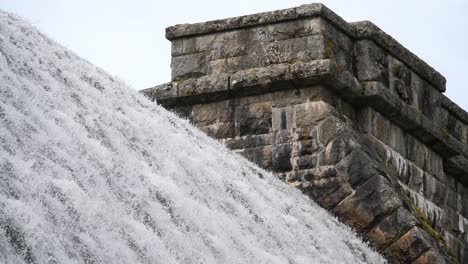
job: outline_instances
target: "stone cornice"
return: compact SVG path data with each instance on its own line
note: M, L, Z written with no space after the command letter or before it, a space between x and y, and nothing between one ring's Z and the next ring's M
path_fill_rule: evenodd
M440 124L435 124L421 113L405 103L395 95L391 94L388 88L377 82L368 82L360 83L351 73L337 69L336 63L332 60L317 60L309 62L299 62L288 64L277 64L264 67L244 70L231 74L212 75L176 82L172 82L140 91L150 98L167 107L183 106L217 101L239 96L245 96L289 89L297 89L319 84L326 85L346 100L359 107L372 107L432 148L440 155L448 160L454 159L450 164L454 172L468 173L466 166L459 166L468 162L468 146L444 131Z
M242 70L232 74L228 74L210 75L177 82L171 82L143 90L141 92L161 104L167 106L173 106L188 105L218 101L232 96L261 94L273 91L302 88L311 85L325 83L334 83L333 88L344 97L349 100L353 100L362 94L362 88L358 81L348 71L338 72L336 64L333 60L325 59L308 62L299 62L288 64L276 64L264 67Z
M354 39L369 39L394 56L403 62L422 77L425 79L441 92L445 92L446 88L446 80L444 76L402 45L392 37L386 33L370 21L361 21L350 23L354 29Z
M180 24L166 28L166 38L172 41L179 38L183 38L234 30L245 28L277 23L293 20L314 17L322 17L353 39L357 40L362 39L369 39L394 56L399 59L440 91L444 92L446 88L446 79L441 74L410 51L393 38L371 22L367 21L348 23L339 16L322 4L314 3L293 8L223 19L191 24Z
M354 34L354 28L339 16L322 4L318 3L314 3L293 8L254 14L204 22L191 24L180 24L166 28L166 38L169 40L173 40L179 38L213 33L245 28L288 21L303 18L307 18L320 16L326 19L352 37Z
M441 106L448 110L451 113L464 123L468 125L468 113L463 109L447 97L444 95L442 95L441 100Z

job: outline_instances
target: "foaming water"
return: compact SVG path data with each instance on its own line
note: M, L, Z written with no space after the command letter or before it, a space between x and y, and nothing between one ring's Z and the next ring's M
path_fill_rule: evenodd
M121 82L57 44L17 17L0 11L0 263L382 263L382 257L370 249L346 227L298 191L286 185L206 136L187 122L149 101Z

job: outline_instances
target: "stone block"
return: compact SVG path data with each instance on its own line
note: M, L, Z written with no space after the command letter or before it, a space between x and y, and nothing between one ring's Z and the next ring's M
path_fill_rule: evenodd
M332 140L336 138L343 132L347 129L348 129L344 123L341 120L334 116L329 116L324 120L320 122L317 126L317 130L318 140L319 143L325 146Z
M303 191L323 207L328 209L336 207L337 205L347 197L352 194L353 191L347 182L345 177L338 172L334 166L321 166L311 170L311 169L299 171L302 181L306 183L306 186L303 186Z
M177 82L178 88L178 95L179 99L183 98L188 102L197 102L197 99L201 99L200 102L203 102L207 99L203 96L206 94L210 94L210 97L215 98L219 95L228 93L228 76L224 74L223 75L213 76L204 76L197 78L190 79Z
M220 103L213 103L209 104L198 104L193 106L192 109L192 122L198 126L206 126L211 125L217 122L219 118L220 107ZM222 110L225 107L221 107Z
M412 72L411 79L411 89L413 93L413 105L424 115L431 120L436 122L440 122L440 92L438 91L418 75Z
M334 112L334 108L330 105L322 101L315 101L296 105L294 107L294 112L296 127L303 128L313 126L319 121L324 119L330 115Z
M370 126L369 130L371 134L387 145L390 145L391 133L391 122L385 117L379 113L375 111L372 111Z
M398 178L401 183L408 184L411 174L410 167L412 164L399 153L390 147L386 146L385 156L385 160L384 162L387 173L394 176Z
M243 149L243 139L240 137L236 137L234 138L227 138L223 140L222 141L223 144L228 148L232 150L236 150Z
M175 84L171 82L170 82L168 83L167 83L150 88L143 90L142 93L153 101L156 100L160 101L161 100L169 99L169 100L177 98L177 94L178 90L177 84Z
M337 165L337 169L345 175L347 175L349 184L354 190L371 178L375 176L381 175L381 171L376 163L363 151L359 149L356 149L349 155Z
M460 230L460 223L459 214L454 210L450 208L446 208L444 211L443 221L442 225L444 225L444 229L449 232L453 234L458 235L460 234L463 228L463 226L462 225Z
M271 134L264 134L260 135L250 135L245 137L244 140L244 145L246 148L262 146L268 145L272 145L273 143L273 135Z
M407 133L401 128L397 125L391 122L390 127L390 131L389 146L401 155L403 156L401 157L406 157L407 155L407 148L406 143L407 145L407 138L406 140Z
M304 155L293 159L295 160L294 161L294 170L298 170L311 169L315 168L317 164L317 155Z
M269 133L271 128L271 102L263 102L249 105L240 106L236 107L235 114L236 131L236 135L240 136L256 134L260 134Z
M394 241L398 239L412 228L418 224L417 220L409 211L402 207L400 207L382 220L374 227L369 231L368 231L366 236L370 243L375 246L379 250L384 250L388 246Z
M388 67L388 63L386 53L379 47L373 42L368 40L359 40L355 42L355 50L356 66L357 76L360 81L375 81L380 82L384 85L388 87L389 86Z
M463 251L466 250L466 245L460 240L458 238L447 232L444 235L444 239L448 249L449 253L457 259L462 259Z
M381 216L386 215L400 207L402 203L399 197L386 178L379 175L376 175L359 187L354 193L339 204L333 211L343 222L352 226L358 231L362 231L375 223Z
M445 201L445 203L448 209L458 210L457 209L457 194L455 190L447 186L446 196Z
M275 91L271 94L272 96L272 106L276 108L291 107L297 104L301 104L309 101L309 100L313 101L319 99L319 90L317 86L307 87L309 88L289 90L279 91Z
M448 111L445 107L442 107L440 111L440 126L443 128L447 129L448 121L449 112Z
M412 98L413 94L411 90L411 70L405 66L402 62L389 55L388 57L389 75L389 87L391 92L396 95L406 103L411 104L412 102Z
M272 166L272 147L270 146L262 146L264 147L248 148L244 149L238 152L240 154L247 159L252 162L265 169L271 168Z
M426 159L425 157L426 162L424 167L423 165L423 169L428 172L433 176L440 182L444 185L446 181L446 177L445 174L443 170L443 160L441 156L440 156L435 152L430 149L428 149L426 153Z
M353 137L350 133L343 133L333 140L324 148L320 151L318 157L318 161L319 165L333 165L339 163L343 159L355 149L357 145L357 143Z
M352 194L353 191L351 187L347 184L345 180L341 179L332 180L320 181L311 186L312 190L313 191L305 192L310 196L321 206L326 209L330 210L335 207L347 197Z
M225 140L224 143L227 147L231 149L252 148L265 146L270 145L272 145L273 141L273 135L271 134L262 134L260 135L249 135L241 137L230 138Z
M363 131L368 133L382 142L387 145L391 144L390 143L390 128L391 124L389 120L383 116L371 107L367 107L359 111L359 126Z
M343 100L341 100L341 98L334 97L337 99L336 102L335 107L338 113L340 113L340 116L344 118L341 118L346 121L346 123L350 125L356 123L355 121L357 118L356 110L354 106L348 102Z
M375 160L381 163L381 164L385 164L385 163L387 159L388 151L388 147L375 137L368 134L365 134L363 138L363 143L367 148L373 156Z
M318 140L309 139L305 140L297 141L293 142L293 156L298 157L298 156L309 155L313 154L319 151L320 147L317 141Z
M204 126L200 126L199 128L207 134L212 137L219 139L231 138L234 137L234 123L215 123L210 125Z
M277 145L273 146L272 151L272 170L275 172L284 172L292 170L291 153L292 148L290 144L283 144L281 145Z
M305 62L313 60L326 58L325 53L325 41L323 35L312 35L314 36L299 37L297 38L280 40L253 47L248 56L255 59L253 60L257 62L257 67L281 63L291 63L299 61Z
M207 63L207 74L211 74L215 75L228 72L228 59L220 59L216 60L210 61Z
M179 56L184 54L183 51L183 39L179 39L177 40L171 41L171 55L172 57Z
M336 64L338 73L341 73L345 71L353 72L353 61L354 59L352 55L352 51L348 50L342 47L341 43L337 42L337 40L332 37L325 37L322 39L316 38L313 42L316 42L314 48L321 48L316 44L321 44L323 40L324 45L324 53L322 54L317 53L316 55L321 56L317 58L324 58L333 60Z
M285 64L279 64L273 66L258 68L249 69L241 71L235 73L230 76L230 87L232 92L238 95L241 95L245 93L252 94L258 94L268 88L271 88L272 83L288 85L288 83L291 84L290 80L289 71L289 66Z
M432 238L430 236L427 232L420 228L415 226L387 248L384 252L388 259L390 263L411 263L421 256L424 253L434 246L432 242Z
M323 18L319 17L297 20L288 21L283 23L277 23L268 25L265 27L260 27L256 28L252 31L253 35L252 40L254 42L258 42L262 43L294 38L323 33L325 29L325 23L327 23Z
M277 108L272 108L272 127L273 131L287 129L287 130L291 129L295 127L294 118L294 109L291 105L287 107Z
M303 128L298 128L294 129L293 134L293 139L294 141L311 140L317 140L317 131L316 127L307 127Z
M468 124L462 124L462 136L461 141L467 145L468 145ZM465 148L465 150L468 150L468 148Z
M460 140L464 139L463 138L463 130L464 128L462 122L457 118L451 114L449 113L447 117L447 125L446 127L448 132L456 138Z
M198 50L196 46L196 39L201 37L197 37L182 39L181 38L183 44L182 47L182 54L180 55L184 55L191 54L200 52L203 50Z
M435 264L435 263L439 264L450 263L448 259L435 250L434 249L430 249L424 253L413 262L411 263L414 264Z
M316 179L317 176L319 171L319 168L314 168L312 169L305 169L297 171L296 170L297 179L300 181L305 181L309 182L315 179Z
M183 44L183 50L184 54L200 52L207 51L214 49L216 49L215 45L217 40L221 37L213 34L206 34L208 35L204 35L196 36L191 38L187 38L183 39L184 43Z
M274 138L273 137L274 144L281 144L290 143L293 137L291 131L287 130L280 130L276 131L272 131L274 132L272 133Z
M290 63L300 61L310 61L316 59L321 59L326 58L325 53L325 44L323 35L316 35L291 38L255 43L257 42L250 43L243 46L239 46L238 42L249 37L244 35L248 33L242 33L239 37L235 38L230 41L223 41L211 50L207 52L207 61L217 61L222 59L226 59L226 71L232 73L240 70L265 66L281 63Z
M444 204L446 193L446 187L443 183L439 182L436 178L428 173L424 173L423 187L424 191L424 196L429 200L436 204L436 205L441 207L446 205Z
M171 64L171 80L176 81L200 77L206 75L207 71L207 66L205 53L196 53L194 54L184 55L176 57L172 57Z
M268 93L269 94L258 94L246 96L238 97L240 98L235 98L235 100L232 100L233 104L241 106L255 104L255 103L259 103L266 102L266 101L271 102L272 100L272 95Z
M461 214L463 217L468 218L468 187L459 182L458 183L457 191L458 197L457 208L457 212Z
M226 71L229 73L234 73L238 71L252 68L259 67L258 60L258 59L252 56L246 55L242 55L244 56L240 56L230 57L226 59Z
M174 108L173 109L172 111L180 117L185 118L191 122L192 122L192 115L191 117L192 111L192 106L188 105L186 106L178 106Z
M424 144L419 140L412 136L408 135L407 138L407 158L411 161L417 166L422 169L425 167L427 152L428 151Z
M351 38L346 34L337 28L337 27L326 21L324 21L323 26L323 32L322 34L329 39L334 41L340 49L343 49L346 53L353 54L354 44Z
M249 39L250 34L248 29L242 29L233 31L225 32L220 34L203 36L197 39L197 45L196 49L201 51L206 49L207 56L207 60L210 61L235 57L247 55L249 52L249 48L251 47ZM208 48L203 48L206 46Z
M460 228L462 228L462 233L461 237L462 237L466 245L467 244L468 246L468 219L466 217L460 216ZM464 255L468 257L468 255Z

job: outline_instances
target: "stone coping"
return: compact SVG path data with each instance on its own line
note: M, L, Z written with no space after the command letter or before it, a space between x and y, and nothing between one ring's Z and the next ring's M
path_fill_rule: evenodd
M416 136L417 138L437 152L438 154L447 159L451 159L456 157L457 161L464 160L466 161L468 157L468 146L453 136L444 132L444 129L438 124L436 124L418 111L400 100L396 95L391 94L387 87L378 82L368 82L363 84L363 93L358 100L361 104L370 106L378 111L405 130ZM460 162L453 162L459 165ZM464 171L465 175L468 171Z
M166 39L173 40L188 37L251 27L294 20L303 18L318 17L322 17L352 38L356 40L363 39L369 39L373 41L382 48L406 64L414 71L433 85L440 91L444 92L446 88L446 80L441 74L410 51L393 38L371 22L367 21L348 23L324 5L319 3L314 3L293 8L261 13L230 18L191 24L180 24L166 28Z
M346 71L338 72L336 64L333 60L325 59L306 62L302 62L275 64L264 67L243 70L230 74L209 75L182 81L170 82L140 91L151 99L157 99L158 103L167 106L180 106L211 102L226 99L232 96L245 96L259 94L281 90L302 88L311 85L333 83L333 88L342 96L349 100L353 100L362 94L362 87L354 76L350 73Z
M437 88L441 92L445 92L446 88L446 80L444 76L402 45L392 37L386 33L373 23L369 21L350 22L355 31L354 39L369 39L375 42L379 46L398 59L403 62L422 77Z
M173 40L179 38L207 34L257 26L288 21L303 18L315 17L319 16L323 17L342 30L350 36L354 36L354 30L352 26L324 5L320 3L312 3L292 8L273 11L254 14L216 20L205 22L190 24L180 24L166 28L166 38L169 40Z
M372 107L432 148L440 155L448 160L455 159L450 164L454 167L453 171L468 175L468 167L459 164L467 164L468 152L468 147L450 134L444 133L440 125L434 123L418 111L406 104L398 97L390 92L388 88L378 82L368 82L360 83L349 71L340 71L333 60L326 59L307 62L298 62L290 64L276 64L265 67L242 70L232 74L210 75L178 82L171 82L140 91L148 97L167 107L183 106L213 102L230 98L234 96L245 96L290 89L297 89L314 85L324 85L332 89L346 100L359 107Z
M441 100L441 105L446 109L452 114L460 120L467 125L468 125L468 113L462 108L455 103L446 96L444 95L442 95Z

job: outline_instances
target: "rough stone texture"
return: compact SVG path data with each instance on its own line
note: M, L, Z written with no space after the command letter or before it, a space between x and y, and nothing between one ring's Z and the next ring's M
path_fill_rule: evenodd
M202 23L178 25L167 29L166 37L172 41L172 82L142 91L148 97L188 118L201 129L248 159L273 172L290 185L298 188L356 230L392 263L468 263L468 114L442 94L445 89L445 78L369 21L348 23L321 4L312 4L289 9Z

